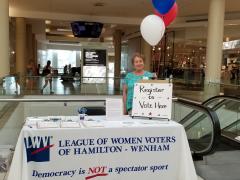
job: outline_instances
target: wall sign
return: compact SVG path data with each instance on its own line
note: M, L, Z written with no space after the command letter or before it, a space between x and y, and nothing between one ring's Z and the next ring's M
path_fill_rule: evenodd
M83 52L83 65L86 66L106 66L106 50L102 49L84 49Z
M166 119L171 119L172 103L172 89L173 85L172 84L167 82L168 81L149 80L145 80L135 84L134 88L133 107L132 112L132 116L145 117L153 118L154 117Z

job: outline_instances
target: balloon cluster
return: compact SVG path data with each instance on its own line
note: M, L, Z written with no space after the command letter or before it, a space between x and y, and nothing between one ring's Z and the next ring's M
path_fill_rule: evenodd
M171 24L171 22L173 22L177 15L178 11L178 6L176 2L176 0L152 0L152 3L155 9L154 14L146 16L143 20L140 27L140 30L143 37L149 44L153 46L157 45L162 38L165 32L165 28Z

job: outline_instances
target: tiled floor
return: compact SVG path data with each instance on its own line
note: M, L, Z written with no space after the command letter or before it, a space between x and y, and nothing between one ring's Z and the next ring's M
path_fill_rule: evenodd
M239 170L240 164L240 151L236 150L237 151L220 151L216 152L213 154L205 157L203 161L199 161L195 162L195 165L198 173L207 180L239 180L240 178L240 174Z
M0 173L0 180L6 180L7 178L6 177L6 173Z

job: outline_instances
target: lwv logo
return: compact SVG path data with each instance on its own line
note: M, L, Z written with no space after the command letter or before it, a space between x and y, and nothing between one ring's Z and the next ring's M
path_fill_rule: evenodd
M31 161L38 162L45 162L50 160L50 148L54 146L53 144L50 144L52 137L50 136L43 136L45 137L37 136L32 136L34 137L28 136L30 137L24 138L24 140L27 156L27 162Z

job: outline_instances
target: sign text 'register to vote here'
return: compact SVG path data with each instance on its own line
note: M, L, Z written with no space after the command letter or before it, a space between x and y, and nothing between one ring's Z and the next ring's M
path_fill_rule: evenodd
M139 116L152 118L153 117L168 119L171 119L172 98L172 84L170 83L154 83L152 80L151 83L145 83L147 82L141 83L136 83L134 87L134 92L133 105L132 116Z

